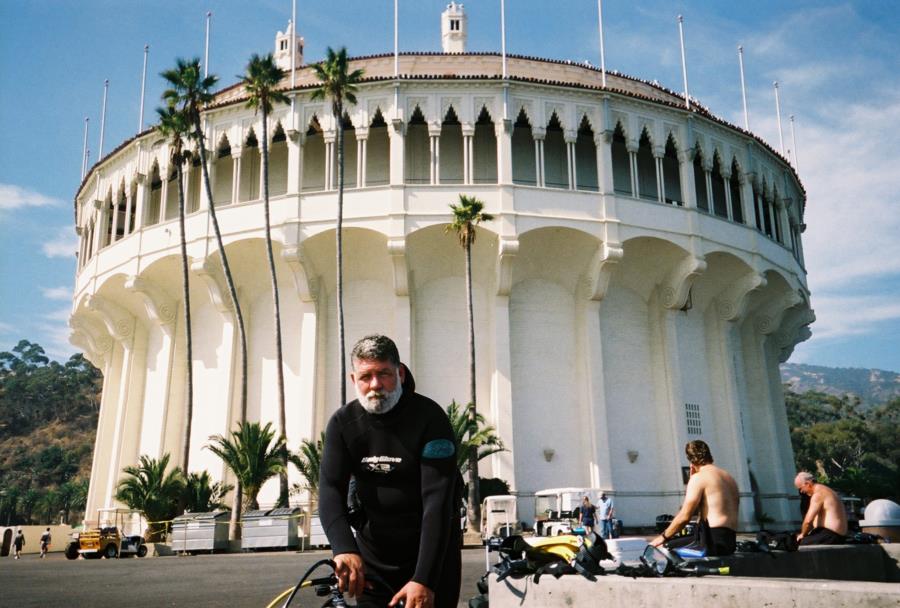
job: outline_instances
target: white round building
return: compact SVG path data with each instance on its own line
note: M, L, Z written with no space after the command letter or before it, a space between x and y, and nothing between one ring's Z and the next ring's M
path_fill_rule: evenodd
M656 515L677 510L683 491L684 442L698 437L708 441L717 462L734 473L742 491L741 526L750 529L759 508L781 525L797 517L790 509L794 468L778 366L809 333L810 310L801 243L805 193L791 165L760 139L657 85L611 72L605 79L592 66L509 55L505 72L499 53L464 53L466 22L457 4L445 13L444 53L402 53L396 78L393 54L354 58L350 67L364 70L364 79L345 123L344 294L348 346L368 332L393 336L422 393L445 405L467 400L468 382L464 256L455 237L444 232L460 193L482 198L495 220L481 225L473 252L478 404L509 450L482 462L482 475L504 478L520 497L551 486L602 487L615 496L619 515L628 526L652 524ZM87 513L112 504L121 469L145 455L183 452L185 368L176 178L165 139L152 129L125 142L90 169L75 197L76 224L81 243L71 324L72 340L105 375ZM215 204L247 325L249 380L248 419L278 423L271 287L266 264L259 145L262 118L246 107L242 86L223 89L202 115L211 157L212 202L206 198L197 164L185 172L193 331L194 414L190 466L227 478L223 464L204 447L210 435L227 432L239 417L240 347L207 209ZM270 120L272 224L283 319L288 445L318 435L339 401L335 282L336 128L328 103L310 101L317 80L303 64L300 38L294 87L282 82L294 104L277 106ZM276 59L290 69L291 28L276 37ZM261 493L261 504L275 503L277 479ZM531 500L522 499L519 508L527 518Z

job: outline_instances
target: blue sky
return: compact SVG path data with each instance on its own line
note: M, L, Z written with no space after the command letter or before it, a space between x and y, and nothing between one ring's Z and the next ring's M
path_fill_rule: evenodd
M736 124L743 124L736 45L744 44L751 129L778 148L772 81L779 80L786 146L791 147L787 116L796 115L797 161L808 196L804 242L813 306L817 315L812 339L796 348L792 362L900 370L900 70L900 2L871 0L854 2L803 1L787 2L654 1L604 0L606 67L682 90L676 14L684 14L690 93L716 114ZM39 342L56 358L72 354L66 327L75 267L72 199L79 184L84 117L91 117L89 145L96 161L103 82L108 77L110 87L104 149L109 151L138 130L143 45L151 45L144 123L151 121L163 87L157 73L173 64L176 57L202 55L205 11L213 11L210 68L229 85L253 53L273 50L275 31L285 28L291 12L291 0L232 1L0 0L0 122L5 128L0 144L0 349L10 349L21 337ZM599 63L596 0L506 0L508 52ZM347 46L351 56L392 51L392 4L391 0L298 1L299 33L306 38L307 62L323 57L325 46ZM440 50L439 17L445 1L401 0L400 50ZM464 3L469 17L469 50L499 50L499 0L474 0Z

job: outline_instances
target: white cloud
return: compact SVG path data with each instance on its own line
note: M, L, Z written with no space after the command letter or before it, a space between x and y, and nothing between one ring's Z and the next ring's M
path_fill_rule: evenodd
M8 323L0 322L0 334L12 334L14 331L14 326Z
M74 256L78 249L78 238L71 227L66 227L58 228L53 238L44 242L42 248L44 255L49 258L60 257L69 257Z
M62 200L47 196L32 190L11 184L6 184L0 183L0 211L5 211L27 207L36 207L62 205Z
M56 360L64 361L77 352L77 348L70 344L68 339L71 331L67 324L71 311L67 308L61 308L42 315L40 319L34 326L38 335L37 340L42 346L50 357Z
M72 291L71 287L61 286L60 287L46 288L41 288L42 293L45 298L51 300L59 300L64 301L71 300L72 296Z
M872 334L886 323L900 321L900 300L890 296L878 296L851 295L847 296L823 296L813 301L817 319L813 327L814 335L817 343L853 336Z

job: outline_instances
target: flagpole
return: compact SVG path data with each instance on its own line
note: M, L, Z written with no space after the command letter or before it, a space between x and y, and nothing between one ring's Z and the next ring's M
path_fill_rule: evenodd
M103 155L103 148L105 128L105 123L109 82L108 78L104 82L104 91L101 115L100 136L98 152L98 159L102 159Z
M749 131L750 130L745 82L743 58L743 45L738 45L738 52L740 72L741 85L743 108L745 130Z
M502 76L504 83L503 120L508 119L508 85L506 81L508 76L507 64L506 43L505 14L505 0L501 0L500 4L501 10L501 45L502 67Z
M149 45L145 44L144 49L144 57L141 84L141 94L139 118L139 123L138 134L143 130L145 93L146 71L147 73Z
M780 151L783 157L785 154L782 125L780 109L779 89L779 85L777 81L774 81L773 85L775 94L776 109L777 123L780 147Z
M679 14L677 17L679 32L682 64L684 91L686 108L690 111L691 107L689 96L688 81L687 75L685 52L683 29L683 16Z
M795 170L799 173L799 166L797 146L796 141L794 124L796 119L792 113L789 118L790 122L791 136Z
M399 13L398 0L394 0L394 76L395 80L394 89L394 98L395 114L396 118L400 118L399 97L399 20L398 15Z
M209 45L210 23L212 12L208 11L206 14L205 53L204 58L204 78L208 77L209 53Z
M81 174L81 178L83 181L86 172L87 166L87 148L89 125L89 118L85 116L84 123L84 133L83 144L82 159Z
M297 27L296 22L296 0L292 0L292 34L291 45L292 43L291 52L291 88L294 89L296 82L296 44L297 36L296 31ZM292 107L293 105L293 96L292 98Z
M607 85L606 76L604 43L602 7L602 0L598 0L598 10L599 32L600 54L602 85L605 89Z

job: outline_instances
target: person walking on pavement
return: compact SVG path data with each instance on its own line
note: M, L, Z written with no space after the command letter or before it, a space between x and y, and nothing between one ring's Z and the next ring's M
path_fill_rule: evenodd
M601 525L601 538L606 539L613 538L615 534L614 527L614 518L615 512L613 500L602 491L598 507L598 515Z
M20 559L20 555L23 548L25 544L25 538L21 528L17 528L17 533L14 539L14 544L15 558L16 560Z
M595 525L596 507L592 504L591 504L589 496L584 496L582 504L579 508L578 517L578 522L583 527L585 535L591 534Z
M43 559L48 551L51 541L51 536L50 529L48 526L45 531L42 535L40 541L40 558Z

